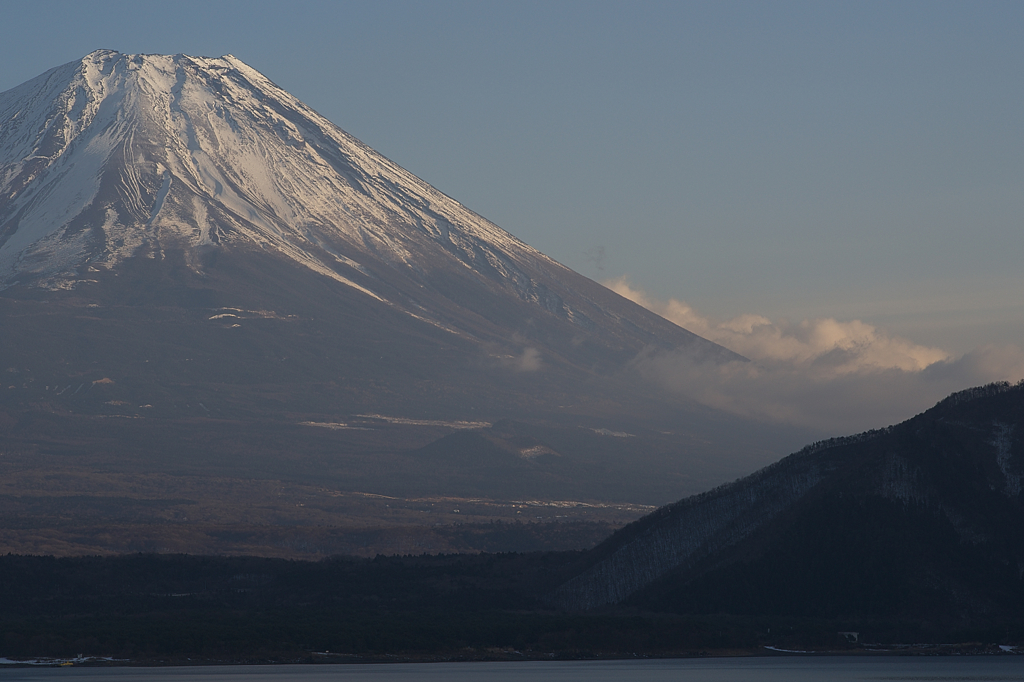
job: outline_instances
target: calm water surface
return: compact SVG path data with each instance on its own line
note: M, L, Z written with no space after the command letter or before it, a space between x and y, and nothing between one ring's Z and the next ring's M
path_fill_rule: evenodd
M111 680L118 682L283 682L294 680L301 682L476 682L670 682L835 682L876 681L953 682L1024 681L1024 656L987 656L983 657L952 657L874 658L852 657L804 658L793 657L634 661L352 665L185 667L165 668L90 668L0 669L0 681Z

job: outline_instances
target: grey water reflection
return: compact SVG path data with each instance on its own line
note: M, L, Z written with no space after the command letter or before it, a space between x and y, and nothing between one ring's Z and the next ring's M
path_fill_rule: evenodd
M986 656L980 657L787 657L561 662L391 664L387 665L296 665L150 668L0 668L0 681L111 680L118 682L284 682L294 680L298 682L520 682L809 682L898 681L931 682L969 682L1024 681L1024 656Z

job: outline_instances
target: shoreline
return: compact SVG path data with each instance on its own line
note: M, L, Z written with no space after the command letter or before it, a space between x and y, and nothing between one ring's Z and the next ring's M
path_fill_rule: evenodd
M734 649L678 652L665 654L646 654L617 652L576 654L551 652L515 651L468 651L446 654L412 653L367 655L329 652L312 652L296 657L285 655L222 657L147 657L132 659L84 656L71 658L33 657L19 660L0 656L0 670L9 669L75 667L104 668L211 667L295 665L315 666L326 665L369 665L447 663L578 662L741 658L940 657L953 656L990 657L1016 656L1024 654L1024 647L969 642L965 643L895 645L870 645L844 650L804 650L784 649L768 645L753 649Z

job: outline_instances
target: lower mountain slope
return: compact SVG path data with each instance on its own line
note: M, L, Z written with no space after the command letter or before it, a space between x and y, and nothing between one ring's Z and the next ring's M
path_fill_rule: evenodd
M1021 495L1024 472L1024 385L995 384L954 394L924 413L898 425L856 436L817 443L748 477L669 506L623 528L591 552L587 567L551 593L554 601L565 608L580 610L618 604L658 611L837 618L905 618L943 622L996 621L1019 613L1024 603L1024 500Z
M64 554L133 551L244 552L293 557L272 526L301 526L312 533L313 554L390 552L389 542L353 549L352 543L326 537L316 528L378 526L507 520L555 521L574 508L574 520L618 524L684 493L701 491L759 466L806 437L800 430L749 423L657 391L630 370L628 361L645 347L636 337L587 332L534 304L484 289L477 293L491 318L452 309L447 322L457 334L378 302L293 262L257 251L209 250L199 271L168 250L163 259L131 258L68 291L13 286L1 292L0 492L10 503L0 505L0 546L6 550ZM316 499L293 499L289 510L264 496L266 487L304 491ZM89 514L38 514L40 499L61 510L69 496L77 496ZM363 493L397 498L387 503L336 506L340 496ZM128 498L149 511L143 518L117 510L109 499ZM429 542L401 545L415 552L473 547ZM218 544L215 537L238 536L238 523L252 541ZM532 511L520 504L538 501L552 504ZM107 540L104 525L122 528ZM667 345L675 342L665 321ZM424 515L444 506L445 515Z

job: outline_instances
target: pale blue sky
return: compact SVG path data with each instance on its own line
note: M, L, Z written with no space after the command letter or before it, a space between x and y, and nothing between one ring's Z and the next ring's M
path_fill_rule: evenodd
M910 339L960 354L984 343L1024 343L1024 18L1022 2L479 2L100 2L0 2L0 91L100 47L129 52L236 55L372 147L547 254L597 280L625 275L654 297L684 299L705 315L721 319L748 312L793 321L816 317L863 320Z

